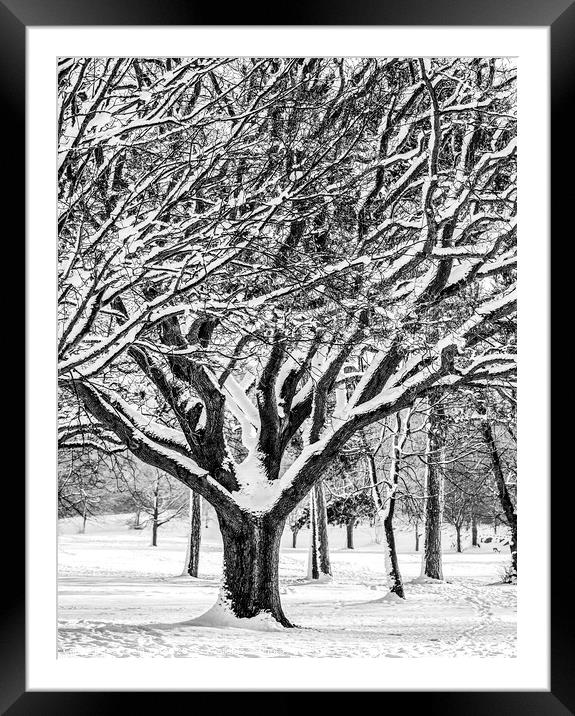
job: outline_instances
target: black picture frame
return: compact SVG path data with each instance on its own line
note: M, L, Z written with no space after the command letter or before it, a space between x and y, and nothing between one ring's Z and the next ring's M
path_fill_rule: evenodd
M568 230L573 198L573 180L562 179L563 171L573 165L573 122L567 106L573 94L573 73L575 53L575 3L571 0L426 0L383 0L377 5L369 0L330 0L307 5L302 3L255 5L237 4L224 10L220 5L177 0L0 0L0 94L2 107L4 172L9 179L2 196L6 218L11 217L13 230L4 234L18 252L25 223L25 88L26 28L30 26L119 25L378 25L549 26L551 46L551 197L552 231L557 243L568 243L572 232ZM416 692L387 693L381 706L392 707L390 699L401 699L404 708L420 707L427 713L478 715L483 714L557 715L575 713L575 673L572 596L565 582L569 568L568 550L572 505L558 485L570 476L558 469L552 483L551 626L551 691ZM21 552L13 544L3 550L1 573L9 578L2 591L7 602L2 612L0 639L0 710L12 716L62 714L102 714L117 709L135 711L138 696L146 698L146 707L167 709L174 693L32 692L25 689L25 637L24 524L17 506L25 507L24 479L17 479L18 471L6 467L2 501L17 518L13 534L20 535ZM553 262L556 286L568 285L569 264ZM551 455L567 444L566 427L557 426L551 445ZM297 694L292 691L271 707L275 710L291 709ZM204 702L215 694L194 693L190 706L201 709ZM12 316L11 338L21 336L22 322ZM33 396L27 395L27 410L34 410Z

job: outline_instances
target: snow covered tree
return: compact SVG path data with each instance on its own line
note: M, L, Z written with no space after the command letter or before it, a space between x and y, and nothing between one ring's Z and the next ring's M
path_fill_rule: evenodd
M292 533L292 548L297 548L297 537L300 530L307 525L309 525L309 508L307 507L299 507L290 513L287 522L289 528Z
M462 530L467 525L471 527L471 540L472 546L477 546L477 521L483 514L483 506L490 493L486 487L488 473L481 474L460 465L446 470L445 479L445 486L444 513L445 521L453 526L456 532L456 541L455 546L457 552L462 552Z
M61 518L77 515L82 517L81 533L85 531L87 519L103 511L106 507L114 509L129 507L129 495L124 488L123 473L130 463L125 446L109 435L104 440L104 433L98 425L61 421L58 433L58 513Z
M63 390L75 395L98 422L140 460L173 476L208 501L217 513L225 550L220 603L240 618L265 614L290 627L280 602L278 579L279 545L286 518L324 476L331 462L354 435L437 391L448 392L466 385L508 385L515 372L514 344L491 346L490 336L515 318L515 68L501 59L296 58L240 59L80 59L62 61L60 70L60 382ZM282 460L296 433L304 437L296 458L282 474ZM343 369L362 360L356 376Z
M138 464L132 480L126 482L131 497L138 513L138 528L142 529L151 524L152 534L152 546L157 546L159 528L181 514L185 508L184 489L168 475L164 474L161 470L150 468L146 465ZM142 513L148 517L142 522L139 517Z
M486 391L482 390L462 390L459 395L454 396L445 407L450 419L447 425L447 437L443 470L445 485L444 515L445 521L453 526L456 532L455 548L458 552L462 552L462 531L465 526L471 529L471 546L479 546L478 537L478 526L480 522L490 520L497 506L497 499L491 475L491 462L489 450L486 448L481 430L477 426L482 424L483 417L477 412L477 400L481 401Z
M353 530L356 525L359 521L372 519L374 514L374 506L371 497L366 489L353 490L349 495L339 496L330 500L327 507L328 522L331 524L342 525L346 526L346 545L348 549L354 549Z
M395 536L393 522L398 492L403 455L403 451L409 432L410 419L413 412L413 405L399 411L395 415L395 425L392 429L392 435L389 467L387 471L377 471L375 457L372 453L368 453L368 463L373 499L378 513L382 516L384 531L384 552L386 571L386 576L391 592L402 598L405 596L395 542Z

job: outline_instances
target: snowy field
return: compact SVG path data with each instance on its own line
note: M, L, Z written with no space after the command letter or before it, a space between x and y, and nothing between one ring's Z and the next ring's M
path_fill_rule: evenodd
M397 530L400 565L406 585L406 601L390 599L383 581L383 554L371 528L361 527L355 531L355 550L345 549L345 529L330 528L333 582L317 584L306 580L308 532L301 530L296 550L291 547L291 533L285 532L281 554L280 575L283 606L288 617L302 628L261 630L202 626L187 623L207 611L217 599L222 553L219 532L213 523L203 529L199 579L181 576L185 554L185 521L173 521L160 529L158 547L152 548L149 530L135 531L127 527L128 515L103 516L88 522L86 534L79 534L76 519L59 521L59 655L94 657L186 657L203 656L274 657L385 657L454 656L512 657L516 655L516 586L500 584L503 568L509 561L508 547L497 554L489 543L457 554L452 548L453 536L449 530L444 531L444 582L423 584L412 581L419 576L421 555L413 551L413 530Z

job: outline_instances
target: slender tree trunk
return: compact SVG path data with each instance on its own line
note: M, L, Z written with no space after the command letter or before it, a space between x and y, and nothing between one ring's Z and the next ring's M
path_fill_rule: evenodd
M471 530L472 546L478 546L478 530L477 519L475 515L472 515L471 524Z
M513 569L517 575L517 551L518 547L517 536L517 517L513 502L504 477L503 468L491 425L488 420L482 420L481 424L483 436L488 448L493 472L498 492L500 502L511 531L511 536L510 547Z
M398 484L400 471L401 451L406 438L407 424L403 430L401 419L401 414L397 414L397 427L393 442L393 448L392 461L390 470L391 474L392 486L389 490L388 503L384 519L384 529L386 541L388 578L390 585L390 592L397 594L400 598L405 598L405 594L400 570L396 547L393 522L396 500L396 492Z
M379 512L377 512L374 517L374 540L376 544L381 544L383 539L383 526L381 516Z
M297 538L299 530L300 529L292 529L292 548L294 548L294 550L297 546Z
M82 524L81 533L84 534L86 529L87 515L87 506L85 501L83 505Z
M320 579L320 576L331 577L331 570L327 523L327 513L323 483L320 481L315 484L310 493L310 524L311 536L310 563L308 569L308 576L312 579Z
M444 481L443 468L446 436L445 411L440 402L441 393L434 393L431 399L427 440L426 458L425 503L424 550L422 566L422 575L434 579L443 580L441 536L443 517L444 493Z
M319 565L321 574L331 576L331 566L329 548L327 513L324 488L320 480L314 487L316 502L316 516L318 524L318 535L319 541L318 545L319 555Z
M285 521L278 522L268 516L257 516L246 515L240 525L226 518L225 514L217 514L223 541L223 571L222 594L226 604L238 618L252 618L260 614L269 614L285 627L293 626L284 614L280 600L278 571L280 545Z
M390 591L405 599L405 594L397 554L393 524L397 489L400 475L402 450L408 434L409 416L404 419L401 412L396 415L396 424L391 451L391 461L389 479L391 485L387 490L378 483L375 459L372 453L367 453L368 470L372 487L372 494L378 513L383 516L383 529L385 541L384 548L384 557L387 581Z
M419 541L420 539L419 526L418 522L416 522L415 527L415 551L418 552L419 550Z
M459 553L463 552L462 551L461 538L461 525L455 525L456 535L456 551Z
M315 515L316 509L316 503L312 490L310 493L309 516L310 530L310 542L308 562L308 578L314 580L319 579L318 537L317 520Z
M354 527L355 523L355 516L348 521L346 525L347 543L347 549L354 549L353 534Z
M193 577L198 577L199 563L201 540L201 498L199 494L190 489L190 529L186 557L186 564L183 573Z
M155 486L154 493L153 511L152 532L152 546L157 546L157 533L158 529L159 507L159 479L158 479Z

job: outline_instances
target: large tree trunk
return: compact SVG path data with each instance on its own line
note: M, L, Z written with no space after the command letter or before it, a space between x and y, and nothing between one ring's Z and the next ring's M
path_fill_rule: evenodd
M491 425L488 420L483 420L481 424L483 436L488 448L493 472L498 492L500 503L511 531L511 536L510 547L513 569L517 575L517 517L513 502L504 477L503 468Z
M472 515L471 524L471 534L472 546L478 546L478 530L477 519L475 515Z
M227 520L225 515L217 514L223 541L223 571L222 594L226 603L235 615L240 618L252 618L260 614L269 614L285 627L293 626L284 613L280 602L278 573L280 544L285 521L278 522L266 515L260 516L246 515L240 524Z
M186 557L186 562L183 573L193 577L198 577L200 549L201 541L201 497L197 492L190 490L190 532L188 542Z
M327 519L327 513L323 483L320 481L315 484L310 493L310 523L311 539L308 572L309 579L319 579L323 577L332 577L330 560Z
M348 549L354 549L353 534L354 527L355 523L355 518L351 518L346 524L347 546Z
M430 578L443 580L441 536L443 517L444 493L444 481L443 468L446 436L445 432L445 411L440 402L440 394L434 394L431 401L427 439L426 459L425 504L424 548L422 567L422 575Z

